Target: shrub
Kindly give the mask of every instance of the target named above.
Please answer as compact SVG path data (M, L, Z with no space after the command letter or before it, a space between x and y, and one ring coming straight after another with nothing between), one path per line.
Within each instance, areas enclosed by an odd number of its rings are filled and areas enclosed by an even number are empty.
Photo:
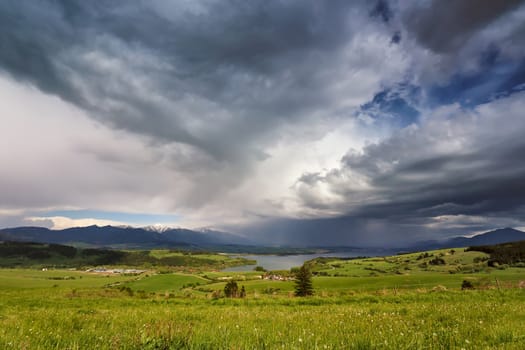
M461 287L462 290L473 289L474 289L474 287L473 283L467 280L463 280Z
M245 298L246 296L246 291L244 285L241 288L240 294L240 298Z
M233 280L229 280L231 281L228 281L224 288L224 293L226 297L233 298L238 297L238 292L239 292L237 283Z
M445 265L446 263L444 259L440 257L435 257L435 258L430 260L429 263L429 264L434 265Z
M427 252L423 253L422 253L415 259L418 260L419 260L430 257L431 255Z

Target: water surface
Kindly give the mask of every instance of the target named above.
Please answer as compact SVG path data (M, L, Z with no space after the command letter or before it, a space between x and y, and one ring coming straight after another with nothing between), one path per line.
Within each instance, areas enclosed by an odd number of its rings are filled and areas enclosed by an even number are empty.
M240 255L244 258L257 261L257 263L253 265L245 265L228 268L222 271L249 271L253 270L255 266L261 266L268 270L288 270L293 267L301 266L305 261L320 257L341 257L343 258L348 257L371 256L384 256L393 254L393 252L382 250L378 251L368 250L354 250L356 251L334 252L329 253L309 254L285 255Z

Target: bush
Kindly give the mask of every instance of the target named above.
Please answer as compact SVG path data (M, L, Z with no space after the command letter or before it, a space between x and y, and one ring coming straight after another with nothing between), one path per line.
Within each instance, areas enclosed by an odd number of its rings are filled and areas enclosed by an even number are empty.
M233 298L238 297L239 289L238 291L238 286L236 282L237 281L231 280L230 281L229 280L224 288L224 293L226 297Z
M246 296L246 291L244 285L241 288L240 294L240 298L245 298Z
M463 280L461 287L462 290L469 290L474 289L474 287L473 283L467 280Z
M430 263L428 264L435 265L445 265L446 263L444 259L440 257L436 257L428 262Z
M430 257L431 255L427 252L423 253L422 253L415 259L418 260L419 260Z

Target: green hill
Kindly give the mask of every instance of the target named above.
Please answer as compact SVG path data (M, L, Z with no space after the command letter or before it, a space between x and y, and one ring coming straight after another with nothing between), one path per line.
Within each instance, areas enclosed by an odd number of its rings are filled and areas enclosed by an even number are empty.
M249 260L237 257L233 258L226 255L203 252L193 252L169 250L139 250L135 251L100 249L94 249L90 248L84 249L57 244L34 243L28 242L15 242L5 241L0 243L0 267L32 267L36 268L49 267L65 268L70 267L77 268L91 266L107 265L155 268L206 269L221 269L233 266L249 264Z

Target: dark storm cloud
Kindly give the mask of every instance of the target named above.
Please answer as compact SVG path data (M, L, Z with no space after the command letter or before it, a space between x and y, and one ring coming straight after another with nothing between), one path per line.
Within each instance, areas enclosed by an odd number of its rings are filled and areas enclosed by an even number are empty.
M86 174L66 173L65 178L84 182L89 177L121 168L134 177L124 182L120 171L83 193L59 180L60 189L41 182L54 199L18 189L34 182L32 172L25 170L27 180L18 187L10 186L15 175L7 174L3 186L13 198L10 205L39 207L67 205L68 196L88 197L95 192L109 192L103 206L117 188L135 198L143 185L143 198L161 198L160 207L203 209L202 218L223 207L232 207L231 222L243 222L244 209L265 223L245 227L247 233L267 235L267 243L310 242L332 244L399 242L438 232L451 234L468 227L478 229L524 215L525 195L521 181L525 175L523 129L523 87L525 82L523 1L430 1L409 3L401 1L268 1L264 0L134 1L7 0L0 3L0 72L77 106L89 117L108 126L109 138L129 137L129 147L119 139L113 147L90 138L71 144L71 158L78 169L89 159L104 166ZM319 171L318 166L334 167L332 155L342 155L350 145L360 148L365 142L369 146L347 153L337 168ZM256 187L273 180L284 193ZM297 177L296 183L282 183ZM12 173L25 171L19 166ZM272 218L280 213L286 218Z
M433 215L455 215L460 214L481 215L505 212L525 204L525 189L521 184L525 175L525 163L521 155L525 153L525 142L519 134L495 135L495 137L477 140L467 150L445 154L433 153L431 141L425 145L420 144L417 140L405 141L395 140L365 149L365 156L350 156L343 159L344 167L365 174L371 179L371 185L382 193L382 197L387 203L366 205L359 209L357 215L374 217L415 216L429 208L435 209ZM420 154L412 158L402 155L411 151L407 148L424 146L429 150L427 154ZM511 119L515 127L522 130L525 126L521 120ZM452 204L458 207L439 207L445 204ZM384 171L386 163L391 168ZM447 142L455 142L452 138Z
M54 55L62 50L63 46L73 45L74 40L71 29L62 21L59 14L49 8L33 6L30 2L5 1L0 6L0 60L2 68L17 78L36 84L42 90L59 95L68 100L80 102L81 98L71 91L67 78L63 76L57 67Z
M483 28L503 15L523 4L524 0L513 0L503 1L481 0L475 1L467 0L441 1L434 0L427 2L421 2L405 14L404 20L409 31L414 34L419 43L437 53L449 53L457 50L468 41L471 36L477 31Z
M525 187L522 182L525 177L525 139L522 134L525 127L522 111L524 106L523 93L518 93L509 97L479 106L473 112L455 107L426 116L420 125L413 125L398 132L388 139L365 147L362 153L350 152L342 159L341 168L332 170L326 174L310 173L299 179L299 194L308 193L302 200L312 208L319 208L312 193L320 186L329 187L336 198L328 207L348 213L348 217L363 220L390 222L392 231L405 227L407 238L418 232L431 232L433 227L441 235L466 233L467 225L448 228L439 224L440 216L450 221L467 221L469 217L488 219L477 226L470 223L469 230L475 227L491 229L497 223L516 221L525 206ZM365 179L366 187L354 185L355 179ZM505 113L505 118L501 119L500 113ZM326 202L320 202L326 207Z
M315 219L270 219L260 223L241 228L243 232L258 239L262 244L304 246L347 246L362 247L367 246L376 247L383 243L387 243L389 247L400 247L418 236L407 234L406 230L397 227L387 220L372 220L348 216L344 217ZM397 240L396 244L391 243Z
M340 111L339 104L358 90L357 106L383 76L379 71L366 89L358 85L337 91L333 90L351 78L362 69L369 70L366 50L347 52L356 34L365 24L372 5L365 2L332 1L328 3L313 1L207 1L197 2L143 1L23 1L0 2L0 70L19 81L33 85L45 93L54 95L81 108L91 117L111 128L141 136L149 148L168 148L172 154L162 158L171 160L170 168L188 178L184 199L177 198L178 205L201 206L242 184L255 170L256 164L269 157L267 149L283 138L283 127L304 123L321 114L328 119ZM373 27L368 27L371 33L378 37ZM348 59L358 62L349 67Z
M401 38L401 33L398 31L397 31L392 35L391 42L393 44L398 44L401 42L402 36Z
M206 2L202 9L193 12L190 8L177 8L169 2L134 2L120 1L108 3L77 1L3 2L0 8L0 66L16 78L31 82L47 93L51 93L92 112L93 116L109 125L151 137L162 142L177 142L190 145L218 160L238 159L245 156L257 158L262 154L254 142L282 120L298 118L333 98L323 94L322 86L332 82L318 67L330 62L340 48L350 39L348 15L359 8L344 1L336 1L326 4L314 1L270 2L264 1L248 2L232 0L228 2ZM230 140L234 134L237 144L243 144L252 155L240 155Z
M384 0L378 0L376 4L372 11L371 10L370 15L373 17L378 17L382 19L383 21L388 23L393 16L393 12L390 7L388 1Z

